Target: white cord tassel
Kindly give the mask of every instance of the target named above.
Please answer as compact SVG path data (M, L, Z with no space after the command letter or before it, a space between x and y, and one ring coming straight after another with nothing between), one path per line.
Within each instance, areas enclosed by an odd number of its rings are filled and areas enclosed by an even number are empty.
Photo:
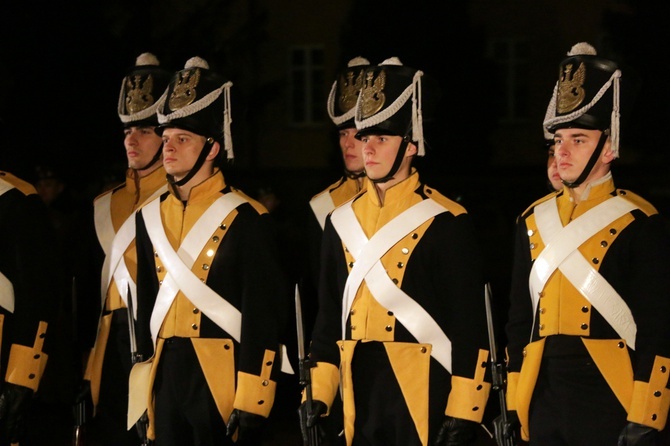
M611 149L615 158L619 158L620 124L620 83L621 73L618 69L614 74L616 75L613 88L613 106L611 118Z
M413 81L412 110L412 140L418 142L418 149L417 156L424 156L425 154L422 113L422 87L421 78L424 72L420 71L417 71L414 76Z
M233 145L231 127L232 122L231 103L231 90L232 82L228 82L223 86L224 90L224 100L223 133L224 149L227 154L227 159L231 160L234 159Z

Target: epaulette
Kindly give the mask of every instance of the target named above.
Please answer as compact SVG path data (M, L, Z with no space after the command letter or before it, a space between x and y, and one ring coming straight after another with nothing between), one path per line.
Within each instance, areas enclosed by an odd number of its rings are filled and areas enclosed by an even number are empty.
M556 197L562 194L563 190L562 189L558 191L552 192L537 200L533 203L521 214L520 218L524 219L530 214L531 214L534 208L535 207L540 204Z
M618 196L620 196L633 203L644 213L648 216L658 214L658 210L649 202L645 199L635 193L628 190L622 189L617 189L616 192Z
M451 213L455 216L462 214L467 214L467 210L460 204L447 197L437 190L432 188L427 185L424 185L420 194L425 198L430 198L434 200L438 203L443 206Z
M30 183L19 178L12 174L8 172L0 171L0 177L2 179L27 196L28 195L37 194L35 187Z
M94 203L102 197L108 194L112 194L117 191L124 188L126 186L125 182L124 182L120 184L99 194L99 195L95 197L93 201Z

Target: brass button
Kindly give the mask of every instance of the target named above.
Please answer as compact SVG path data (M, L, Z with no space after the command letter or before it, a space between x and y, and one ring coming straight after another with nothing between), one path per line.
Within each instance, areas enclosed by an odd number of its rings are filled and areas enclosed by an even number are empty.
M42 356L39 354L35 354L33 357L33 359L38 359Z
M218 243L220 240L221 239L217 236L213 236L212 239L212 240L214 243Z
M225 230L226 228L226 224L223 224L223 223L218 227L222 230Z
M209 264L203 264L202 267L203 270L208 270L209 268Z
M393 283L397 285L399 282L397 278L394 278L392 279Z
M528 228L527 234L529 237L533 236L535 232L533 231L535 230L529 229Z
M589 309L588 306L583 306L581 309L582 312L584 313L588 313Z
M273 365L273 361L268 361L264 364L267 366L271 366Z
M598 264L599 263L599 259L597 258L593 258L592 261L594 264Z
M193 314L197 314L199 313L199 309L197 308L193 308Z
M424 346L423 345L420 349L421 354L422 353L426 353L427 352L427 348Z
M355 325L351 325L350 329L352 330L350 331L354 331L356 328L356 326Z
M654 421L656 421L657 417L657 414L652 414L651 419Z
M584 323L582 323L580 327L580 328L584 330L588 329L588 324Z
M206 253L206 254L208 257L212 257L214 255L215 251L212 249L208 249Z
M473 412L475 412L479 410L479 407L478 406L474 406L472 409Z
M539 309L539 313L542 314L544 314L546 311L547 310L543 307Z
M259 400L258 403L258 405L262 405L266 402L263 400Z
M397 266L399 269L404 267L404 263L403 262L399 262L398 261Z
M483 387L481 384L479 385L477 385L476 390L478 390L478 391L482 389Z
M355 309L351 309L350 314L353 315L357 312L356 311Z
M354 266L354 262L349 262L348 266L351 268L355 267Z
M411 239L416 239L418 238L418 234L417 233L413 233L411 237L413 238Z
M229 350L230 348L231 347L227 344L225 344L224 347L225 350Z
M409 254L409 249L407 248L402 248L401 252L406 255Z
M197 330L198 329L198 325L194 323L194 324L191 325L191 326L193 330Z
M389 325L385 327L385 329L387 332L391 332L392 331L392 327Z
M657 390L652 394L656 397L659 397L663 394L659 391Z
M611 235L615 235L617 232L617 230L613 228L612 227L609 231L609 232Z
M263 380L262 382L262 386L268 386L269 384L268 380Z
M529 248L531 249L529 250L534 250L536 248L536 244L534 243L530 243Z
M393 311L387 311L387 315L389 316L393 316L394 315Z
M162 272L162 268L161 266L157 266L156 268L156 272L158 273Z
M665 366L661 366L660 370L661 372L662 373L666 373L667 370Z
M539 330L541 331L545 329L545 325L544 324L540 324L539 326Z
M604 248L608 246L608 242L604 240L602 242L601 240L600 246Z
M617 343L617 347L619 348L623 348L625 347L625 343L621 341Z
M28 378L32 380L33 379L37 376L36 375L32 373L31 372L28 376Z

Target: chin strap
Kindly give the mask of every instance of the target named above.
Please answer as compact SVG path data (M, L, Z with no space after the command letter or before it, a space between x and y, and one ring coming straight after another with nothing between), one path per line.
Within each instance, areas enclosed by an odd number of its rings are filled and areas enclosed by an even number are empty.
M384 177L377 179L369 178L374 184L384 183L392 179L399 169L405 154L407 148L409 143L408 137L404 137L399 147L396 157L392 166L389 172Z
M600 156L605 143L608 137L608 132L602 132L597 145L588 162L584 169L578 178L574 182L569 182L562 180L563 184L570 188L575 188L582 184L588 176L593 168L596 162Z
M167 179L170 185L179 187L184 185L200 170L214 143L214 138L208 137L194 165L186 176L179 181L175 181L173 175L167 173Z
M350 171L346 169L344 169L344 174L347 178L352 179L358 179L362 178L366 176L365 170L363 170L356 172Z
M161 145L152 159L144 166L133 170L138 171L146 170L148 169L157 163L160 159L161 158L163 145L161 143Z

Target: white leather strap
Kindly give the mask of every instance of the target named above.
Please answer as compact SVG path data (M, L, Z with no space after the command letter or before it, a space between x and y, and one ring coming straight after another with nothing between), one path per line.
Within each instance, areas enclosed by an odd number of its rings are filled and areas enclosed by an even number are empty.
M626 303L616 291L578 250L581 245L613 221L637 208L632 202L618 196L609 199L588 211L562 228L555 199L550 200L537 206L534 211L538 230L546 246L535 261L531 270L529 285L532 298L534 315L539 302L539 295L552 273L558 268L562 273L598 311L603 317L632 349L635 349L636 325L632 314Z
M328 190L311 199L309 204L319 223L323 231L325 226L325 222L328 214L336 207Z
M354 213L349 201L333 212L331 219L338 233L356 261L348 277L343 298L342 325L342 337L345 337L347 319L357 291L364 280L375 299L386 308L394 313L397 320L421 343L427 343L433 346L431 354L443 367L451 373L451 342L438 324L426 310L397 286L388 275L380 259L392 247L407 234L438 214L449 211L430 198L414 205L385 225L368 241Z
M247 202L245 198L235 193L229 193L222 196L214 202L194 225L185 238L177 252L173 249L165 233L160 214L160 200L154 200L143 208L142 214L145 221L148 233L154 248L163 262L168 272L163 280L155 303L150 322L152 337L155 343L162 323L179 289L209 318L239 342L241 331L241 312L199 279L191 270L194 261L202 250L204 245L211 235L231 211L241 204Z

